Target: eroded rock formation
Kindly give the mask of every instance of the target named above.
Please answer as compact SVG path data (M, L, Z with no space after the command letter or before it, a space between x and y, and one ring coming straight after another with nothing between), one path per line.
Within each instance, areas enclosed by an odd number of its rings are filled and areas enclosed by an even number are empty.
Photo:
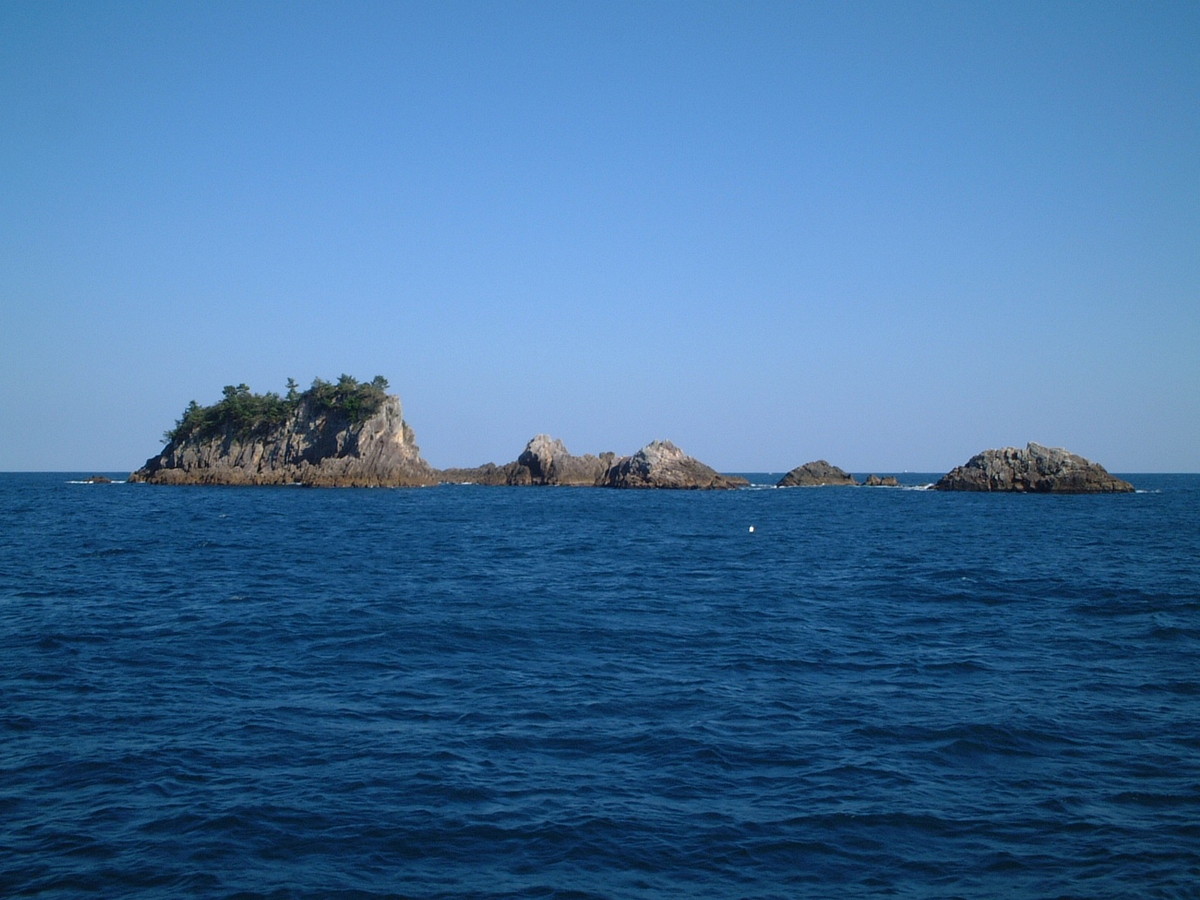
M610 452L597 456L590 454L575 456L570 453L562 441L541 433L531 440L516 462L528 470L531 483L537 485L561 485L594 486L599 484L616 459L615 454Z

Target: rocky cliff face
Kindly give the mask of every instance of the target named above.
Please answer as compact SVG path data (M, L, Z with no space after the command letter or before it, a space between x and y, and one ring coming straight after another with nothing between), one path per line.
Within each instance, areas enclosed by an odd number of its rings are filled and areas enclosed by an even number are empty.
M1046 447L1030 442L1024 450L1011 447L983 451L945 475L932 487L936 490L1059 493L1101 493L1134 491L1133 485L1111 475L1100 465L1063 449Z
M602 484L609 487L628 488L708 489L729 489L746 486L745 479L728 477L720 474L708 466L689 456L669 441L655 441L640 450L632 456L620 459L608 470Z
M777 486L782 487L804 486L853 485L857 484L852 475L824 460L817 460L797 467L787 473L777 482Z
M411 428L403 419L399 397L388 396L376 412L357 424L341 411L317 412L309 402L301 402L282 423L239 434L227 428L215 434L191 435L170 442L158 456L152 458L128 480L164 484L230 484L267 485L299 483L318 486L411 486L437 484L438 474L422 459Z

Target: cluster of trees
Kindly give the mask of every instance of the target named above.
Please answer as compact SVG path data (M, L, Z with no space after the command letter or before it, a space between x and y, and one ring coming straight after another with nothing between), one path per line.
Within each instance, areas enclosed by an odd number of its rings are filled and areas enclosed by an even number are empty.
M199 406L194 399L189 403L182 416L164 436L169 441L178 441L191 437L202 438L221 433L241 437L281 425L304 403L315 414L342 414L353 424L360 424L376 412L384 402L389 385L387 379L378 374L369 382L359 382L351 376L342 374L335 384L316 377L309 389L300 392L294 379L288 378L286 396L273 392L254 394L246 384L224 386L222 400L210 406Z

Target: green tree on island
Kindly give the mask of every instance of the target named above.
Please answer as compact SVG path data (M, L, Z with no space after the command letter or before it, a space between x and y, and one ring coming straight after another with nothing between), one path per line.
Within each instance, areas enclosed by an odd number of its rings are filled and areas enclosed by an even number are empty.
M277 393L254 394L246 383L224 386L221 401L209 406L201 406L194 400L190 401L180 419L164 435L167 441L177 442L191 438L207 438L221 433L242 438L280 426L304 404L316 414L345 416L352 424L360 424L380 409L387 395L388 380L379 374L371 382L360 383L350 375L342 374L335 384L316 377L308 390L300 392L294 379L287 378L287 395L282 397Z

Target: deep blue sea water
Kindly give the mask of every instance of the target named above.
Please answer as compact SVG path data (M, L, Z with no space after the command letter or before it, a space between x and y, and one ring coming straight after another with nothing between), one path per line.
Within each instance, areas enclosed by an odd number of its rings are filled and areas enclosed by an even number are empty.
M450 486L387 491L86 485L60 474L0 474L0 896L421 898L1200 897L1200 476L1131 475L1139 494L1071 497L953 494L901 489L827 488L700 493Z

